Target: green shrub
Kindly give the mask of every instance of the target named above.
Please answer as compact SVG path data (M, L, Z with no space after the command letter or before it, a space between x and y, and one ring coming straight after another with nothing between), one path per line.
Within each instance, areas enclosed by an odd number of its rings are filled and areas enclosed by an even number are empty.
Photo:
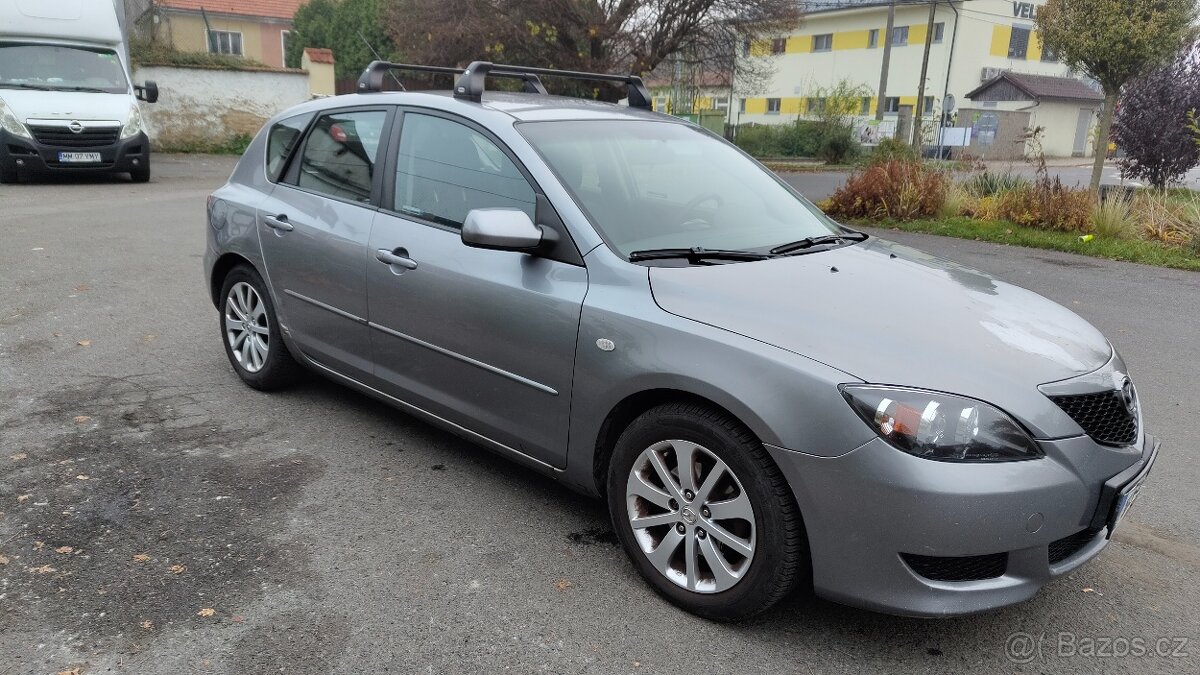
M854 138L850 129L841 127L833 127L826 130L822 137L817 156L828 164L842 164L858 154L860 146Z
M253 69L269 69L270 67L255 60L232 55L201 52L180 51L162 43L135 39L130 42L130 56L133 66L190 66L236 70Z
M1000 173L986 170L968 180L964 185L968 193L975 197L996 197L1006 192L1031 185L1028 180L1014 173L1010 170Z
M777 125L766 125L750 124L739 127L735 143L746 152L756 157L816 157L821 148L823 135L820 123L802 120L793 123Z
M1136 236L1137 226L1132 217L1131 202L1127 197L1114 195L1104 199L1098 200L1094 205L1092 213L1092 226L1095 233L1101 237L1113 239L1131 239Z
M884 138L875 148L867 158L870 164L880 164L893 161L914 162L920 160L917 152L913 146L895 138Z
M828 214L836 217L881 220L889 219L904 220L934 216L943 207L950 181L945 173L927 167L919 162L891 161L874 165L852 173L847 182L830 197Z

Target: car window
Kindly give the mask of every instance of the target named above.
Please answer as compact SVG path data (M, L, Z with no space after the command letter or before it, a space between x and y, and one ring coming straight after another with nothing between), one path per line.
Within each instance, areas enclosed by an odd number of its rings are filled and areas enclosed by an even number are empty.
M366 202L370 201L373 171L386 115L386 111L357 111L326 114L317 120L307 138L302 155L297 185L306 189L351 201Z
M452 227L460 227L469 211L476 208L505 207L521 209L534 218L536 193L506 154L486 136L465 125L444 118L421 114L407 113L403 121L396 176L394 210Z
M273 125L268 133L266 156L266 169L268 178L273 181L277 181L285 163L302 134L309 121L314 116L311 112L282 120Z

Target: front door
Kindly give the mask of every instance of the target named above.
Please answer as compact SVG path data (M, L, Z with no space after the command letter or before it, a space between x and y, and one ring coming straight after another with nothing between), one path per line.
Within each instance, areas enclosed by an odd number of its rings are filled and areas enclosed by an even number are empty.
M580 311L588 283L585 267L521 253L470 248L461 243L460 227L470 209L489 207L520 208L535 217L536 191L508 153L486 133L459 120L430 114L403 114L391 202L376 216L370 237L367 275L369 324L379 383L389 394L554 467L565 466L572 377Z
M379 190L374 168L389 114L385 109L328 112L317 118L284 177L259 209L259 233L267 270L277 303L281 306L286 327L295 345L313 360L356 379L367 380L372 370L366 323L367 312L365 274L368 238L375 211L371 197Z

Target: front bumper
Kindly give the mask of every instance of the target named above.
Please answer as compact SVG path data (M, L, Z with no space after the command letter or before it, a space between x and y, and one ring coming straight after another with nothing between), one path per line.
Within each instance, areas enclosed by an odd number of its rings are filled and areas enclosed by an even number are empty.
M72 173L105 172L129 172L150 167L150 144L145 132L110 144L96 147L61 147L43 144L31 139L18 137L0 129L0 168L33 173L67 172ZM100 154L101 161L96 163L76 164L58 162L59 152L95 152Z
M1070 572L1098 554L1108 542L1111 508L1122 488L1145 477L1158 452L1158 440L1144 433L1139 445L1126 448L1101 447L1086 437L1039 442L1047 457L1035 460L994 464L945 463L915 458L876 438L844 456L823 458L774 447L767 447L792 486L806 523L812 560L815 593L835 601L894 614L928 617L954 616L984 611L1027 600L1051 579ZM1000 561L981 579L977 568L968 570L971 580L956 580L913 563L933 560L935 569L948 569L965 561Z

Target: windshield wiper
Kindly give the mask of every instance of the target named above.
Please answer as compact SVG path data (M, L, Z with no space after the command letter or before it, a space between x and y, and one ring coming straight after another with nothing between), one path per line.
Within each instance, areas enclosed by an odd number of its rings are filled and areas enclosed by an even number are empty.
M628 259L632 262L668 259L686 259L692 263L697 263L707 260L756 261L772 258L771 254L737 250L707 249L700 247L690 248L668 248L641 250L630 253Z
M800 240L778 246L770 250L770 254L784 255L801 251L828 244L837 244L846 241L864 241L869 237L866 233L854 231L848 231L843 233L804 238Z
M113 93L108 90L94 87L76 86L61 86L59 87L53 87L52 90L67 91L94 93Z
M7 88L18 88L45 91L52 91L52 88L47 86L26 83L6 82L0 82L0 87Z

